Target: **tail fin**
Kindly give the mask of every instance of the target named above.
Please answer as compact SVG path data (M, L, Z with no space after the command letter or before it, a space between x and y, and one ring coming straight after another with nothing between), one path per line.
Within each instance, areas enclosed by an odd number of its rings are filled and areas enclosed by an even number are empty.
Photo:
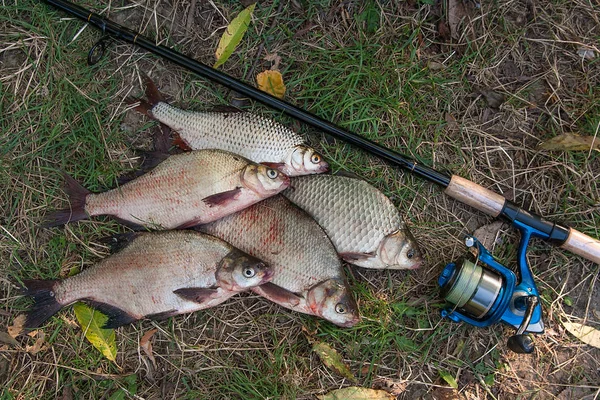
M54 292L55 284L59 281L55 280L27 280L23 282L24 284L23 293L24 295L33 297L34 303L27 315L24 328L29 329L38 327L62 308L62 306L56 299Z
M86 198L91 192L78 183L74 178L63 172L63 176L65 183L64 190L68 195L70 204L70 208L54 211L49 213L45 216L45 220L42 226L45 227L51 227L63 225L70 222L74 222L80 220L87 219L88 215L85 211Z
M127 100L130 104L138 102L141 103L135 107L135 110L152 118L153 116L151 111L154 106L160 102L164 102L163 98L155 84L146 74L142 74L143 82L145 86L145 91L146 99L138 99L128 98Z

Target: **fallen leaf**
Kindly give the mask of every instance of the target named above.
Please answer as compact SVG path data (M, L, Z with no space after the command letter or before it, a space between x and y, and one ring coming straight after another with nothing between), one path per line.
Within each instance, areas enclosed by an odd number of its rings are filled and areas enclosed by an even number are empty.
M448 9L447 16L448 24L452 39L459 39L459 27L461 20L466 16L466 12L462 0L448 0Z
M445 371L439 371L439 375L441 376L443 380L447 382L452 388L457 389L458 387L458 385L455 379L449 372Z
M317 396L318 399L323 400L393 400L397 397L383 390L377 390L366 388L353 386L335 390L324 395Z
M33 346L26 345L25 351L31 354L36 354L41 351L46 349L47 347L48 346L44 346L45 340L45 333L40 330L36 330L29 333L28 332L28 336L33 337L31 338L38 336Z
M156 368L156 361L154 356L153 355L152 345L150 341L153 335L157 332L156 328L153 329L145 333L140 340L140 346L142 349L152 362L155 368Z
M503 94L496 92L492 90L480 89L480 92L484 97L489 107L494 108L492 109L497 109L503 104L505 100L505 96Z
M449 28L447 23L446 22L441 20L438 24L438 33L441 39L445 41L449 41L451 37L450 28Z
M571 334L579 339L583 342L596 348L600 348L600 331L592 327L577 323L567 322L562 322L563 325L567 330Z
M240 42L248 28L256 3L254 3L245 9L235 18L231 22L227 27L221 38L217 49L215 53L216 59L214 66L215 69L227 61Z
M16 346L19 344L11 334L3 332L0 332L0 343L7 344L12 346Z
M479 240L483 245L486 249L491 249L496 242L497 237L498 233L504 225L504 221L495 221L491 223L484 225L478 228L474 231L473 236Z
M322 343L315 343L313 346L313 351L315 351L325 366L331 369L340 375L348 379L353 382L357 382L356 378L344 362L342 358L337 351L325 343L321 342Z
M407 385L408 385L407 381L395 380L390 378L384 377L380 377L373 380L374 386L396 396L398 396L406 391Z
M282 59L281 58L277 53L269 53L271 54L267 54L264 58L265 61L269 61L274 63L273 64L271 68L271 70L278 70Z
M448 129L451 130L459 130L460 127L459 126L454 116L450 113L446 113L445 116L445 120L447 124Z
M19 314L13 321L13 325L9 326L7 330L8 330L8 334L13 338L15 338L23 331L23 327L26 320L26 315L24 314Z
M582 136L572 133L566 133L557 136L547 141L540 144L539 148L544 150L581 151L588 151L592 149L600 152L600 138L589 136Z
M116 352L115 333L114 329L105 329L101 327L106 323L108 317L98 311L91 308L83 303L76 303L73 308L78 321L88 341L108 359L114 362L116 359Z
M257 82L259 89L281 99L284 97L286 89L281 73L278 71L272 70L268 70L262 72L257 75Z
M595 58L596 56L595 51L592 49L584 47L580 47L577 51L577 54L585 60L591 60Z
M452 388L450 388L436 387L431 393L434 399L439 400L460 400L461 398L457 390Z

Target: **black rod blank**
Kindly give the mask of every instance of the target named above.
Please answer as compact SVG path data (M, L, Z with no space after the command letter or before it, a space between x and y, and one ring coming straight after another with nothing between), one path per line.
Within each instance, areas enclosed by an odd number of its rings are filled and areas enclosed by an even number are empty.
M448 175L416 162L408 157L383 147L365 138L344 129L332 123L234 78L220 71L192 59L176 51L161 45L157 45L152 41L136 32L104 18L97 14L89 11L66 0L44 0L48 3L59 9L63 10L97 27L105 33L127 42L137 45L151 52L169 60L199 75L282 112L333 136L367 151L393 164L406 169L445 188L449 185L451 177Z

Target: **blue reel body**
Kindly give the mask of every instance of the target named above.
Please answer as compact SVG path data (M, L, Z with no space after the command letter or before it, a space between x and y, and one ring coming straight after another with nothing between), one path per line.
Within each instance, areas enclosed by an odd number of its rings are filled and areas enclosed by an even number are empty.
M438 280L438 284L446 294L446 299L452 304L441 311L442 317L447 317L456 322L465 322L478 327L486 327L501 321L517 328L520 332L543 333L544 329L542 318L542 311L538 300L539 294L526 258L526 252L531 236L546 238L546 234L518 221L512 221L520 230L522 235L518 251L518 275L498 262L486 248L475 238L469 235L466 239L466 245L477 249L477 257L474 263L466 260L461 264L457 263L449 263L444 269ZM535 303L530 305L530 300L535 296Z

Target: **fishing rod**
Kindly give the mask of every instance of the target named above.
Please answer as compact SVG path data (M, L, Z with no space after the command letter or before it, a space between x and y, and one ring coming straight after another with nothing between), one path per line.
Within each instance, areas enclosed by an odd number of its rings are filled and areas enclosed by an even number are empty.
M457 175L449 175L418 163L407 156L397 153L245 83L167 47L160 45L136 32L65 0L44 0L45 2L90 24L101 30L104 35L91 49L87 59L90 64L103 55L110 37L137 45L188 70L277 110L370 153L386 161L443 187L445 194L493 217L500 217L512 223L522 233L517 256L518 276L497 261L475 237L467 237L465 244L477 251L475 256L470 254L446 266L438 280L443 296L452 305L442 310L442 315L456 322L466 322L472 325L482 327L501 322L514 326L518 331L509 338L508 345L511 350L521 353L533 352L533 342L526 332L542 333L544 329L538 292L526 256L527 248L531 238L536 237L594 262L600 264L600 241L571 228L549 221L530 211L520 207L505 197Z
M406 156L393 151L338 126L300 108L234 78L225 73L203 64L167 47L160 45L136 32L66 0L43 0L47 3L80 19L98 28L106 35L131 43L183 67L201 76L284 113L318 129L381 158L392 164L405 169L444 188L444 193L453 198L493 217L501 217L519 227L530 227L534 236L574 253L600 265L600 241L584 234L572 228L551 222L532 212L520 207L503 196L459 176L446 174L424 165L420 164ZM105 41L97 43L104 52Z

